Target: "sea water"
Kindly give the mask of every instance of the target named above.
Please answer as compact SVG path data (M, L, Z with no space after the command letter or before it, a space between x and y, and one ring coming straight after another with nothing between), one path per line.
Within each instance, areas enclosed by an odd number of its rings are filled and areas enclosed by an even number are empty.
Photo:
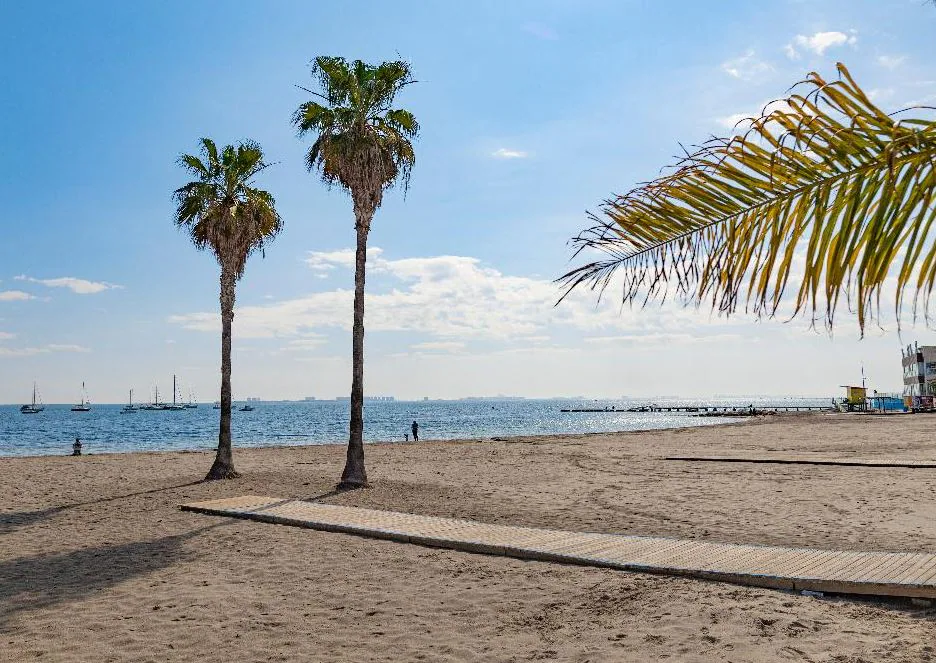
M650 404L649 400L508 399L496 400L367 401L364 412L366 442L403 442L414 420L418 422L420 440L471 439L528 435L567 434L641 430L717 424L738 419L696 416L692 413L625 412L627 408ZM216 445L220 411L202 403L198 408L175 411L140 411L124 415L121 405L93 405L91 412L72 412L69 405L47 405L41 414L20 414L18 406L0 406L0 456L69 454L73 440L80 437L85 453L213 449ZM243 447L347 443L350 403L346 401L252 402L253 411L240 411L237 403L232 414L233 445ZM651 402L659 406L700 405L746 408L773 405L830 405L830 399L776 398L739 398L689 401L657 399ZM608 410L599 412L560 412L564 407Z

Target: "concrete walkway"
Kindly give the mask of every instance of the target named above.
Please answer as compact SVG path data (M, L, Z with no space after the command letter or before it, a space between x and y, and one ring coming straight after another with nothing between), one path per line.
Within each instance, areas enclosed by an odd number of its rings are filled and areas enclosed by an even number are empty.
M259 496L245 496L182 505L182 510L384 539L427 546L540 561L568 563L660 574L683 576L770 588L854 594L936 598L936 555L925 553L896 553L845 551L711 543L696 540L615 535L484 524L478 522Z

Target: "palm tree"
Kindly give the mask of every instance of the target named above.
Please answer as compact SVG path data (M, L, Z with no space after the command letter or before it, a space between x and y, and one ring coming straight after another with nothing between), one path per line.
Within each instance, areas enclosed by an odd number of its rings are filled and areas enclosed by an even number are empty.
M404 61L385 62L376 67L357 60L349 63L344 58L320 56L313 61L312 73L321 91L305 90L318 99L301 104L292 117L301 137L311 132L316 138L307 154L306 164L310 172L317 172L328 186L337 184L351 193L355 217L356 245L352 356L353 361L349 442L346 463L338 488L343 490L367 486L363 442L363 399L364 295L367 238L375 211L381 206L384 191L400 180L406 190L415 158L412 141L417 135L419 127L412 112L393 108L396 95L404 87L414 82L409 64Z
M196 248L211 250L220 265L220 301L222 329L220 426L217 453L206 480L236 478L231 447L231 351L236 282L243 276L247 259L256 250L260 250L280 232L283 225L271 193L253 187L253 177L266 168L261 148L257 143L246 141L234 146L228 145L220 151L210 138L201 138L201 158L183 153L178 162L196 179L175 190L173 198L177 205L174 223L187 231Z
M838 80L829 83L814 72L792 90L806 89L767 106L760 116L738 124L739 133L729 138L711 138L660 177L604 202L598 214L589 214L594 225L573 238L576 255L589 248L606 254L561 276L566 295L580 285L602 292L620 271L624 302L664 299L669 293L728 315L740 307L760 317L772 317L788 302L793 316L805 313L830 328L842 294L856 314L862 334L869 320L880 320L881 292L895 286L895 311L899 325L902 307L911 300L914 320L920 305L928 322L928 301L936 280L936 122L931 118L906 119L902 114L887 114L873 104L841 63ZM796 283L795 297L785 295L788 284Z

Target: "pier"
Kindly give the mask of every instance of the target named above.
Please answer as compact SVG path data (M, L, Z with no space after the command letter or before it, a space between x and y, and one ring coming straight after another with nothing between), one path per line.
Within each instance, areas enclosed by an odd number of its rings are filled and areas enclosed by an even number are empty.
M796 412L805 411L830 412L835 409L831 406L799 406L777 405L752 407L736 406L661 406L651 405L626 408L562 408L559 412L580 413L607 413L611 412L628 413L700 413L712 415L722 414L733 415L755 415L770 412Z

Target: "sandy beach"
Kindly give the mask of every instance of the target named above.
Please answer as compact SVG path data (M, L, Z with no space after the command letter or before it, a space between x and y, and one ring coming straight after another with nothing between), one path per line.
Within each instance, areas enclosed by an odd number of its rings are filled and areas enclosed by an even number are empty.
M344 446L235 449L240 480L200 483L212 457L204 452L97 455L0 459L0 661L655 661L927 661L934 655L936 608L899 601L822 598L701 581L491 557L181 512L179 503L252 493L513 524L618 533L688 537L713 541L892 551L936 551L936 469L699 463L661 460L665 454L782 451L838 457L936 459L935 415L895 416L804 415L767 417L725 426L650 432L372 445L366 448L371 489L336 495L331 492L343 464Z

